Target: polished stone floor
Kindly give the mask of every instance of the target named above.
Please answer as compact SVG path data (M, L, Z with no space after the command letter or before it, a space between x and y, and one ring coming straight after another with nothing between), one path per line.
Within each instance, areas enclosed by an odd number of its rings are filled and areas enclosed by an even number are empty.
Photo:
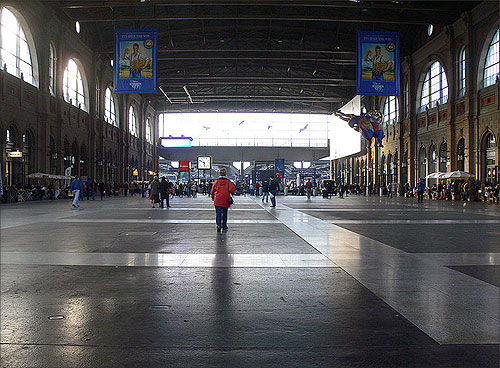
M148 201L139 197L84 201L79 209L72 209L69 201L23 203L0 206L1 248L1 367L407 367L500 367L500 206L473 203L428 201L422 204L399 198L351 196L344 199L332 198L279 197L276 209L254 197L237 197L229 213L229 232L216 234L212 202L206 197L173 199L171 209L152 209Z

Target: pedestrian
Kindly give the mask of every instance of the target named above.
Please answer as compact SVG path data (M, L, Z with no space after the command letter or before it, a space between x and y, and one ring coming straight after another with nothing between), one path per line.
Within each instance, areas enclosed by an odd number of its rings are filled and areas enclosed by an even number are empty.
M215 208L216 212L216 216L217 232L226 232L228 228L227 225L227 219L228 209L232 202L231 194L235 193L236 187L226 176L227 173L225 168L221 168L219 172L220 177L215 181L212 187L210 195L214 203Z
M269 207L276 207L276 197L278 194L279 188L279 184L275 178L273 176L269 181L269 192L271 200L271 206Z
M419 183L417 185L417 202L419 203L423 203L423 197L425 186L425 184L424 179L420 179Z
M170 208L169 201L169 195L168 184L164 177L163 176L159 186L160 196L160 208L164 208L164 200L166 200L167 209L169 206Z
M157 176L155 176L151 184L151 190L152 208L155 208L155 203L160 203L159 194L159 184L160 184Z
M312 192L312 187L313 187L311 182L312 181L308 180L305 185L306 190L307 194L307 198L310 199Z
M100 181L99 185L98 183L98 188L100 195L102 201L105 194L105 185L103 181Z
M83 184L80 179L76 176L71 184L70 190L73 192L74 198L72 205L73 207L78 208L79 206L79 200L80 194L83 190L84 188Z
M269 182L267 181L263 181L262 184L262 190L263 192L262 197L262 201L263 203L265 198L267 204L269 201Z

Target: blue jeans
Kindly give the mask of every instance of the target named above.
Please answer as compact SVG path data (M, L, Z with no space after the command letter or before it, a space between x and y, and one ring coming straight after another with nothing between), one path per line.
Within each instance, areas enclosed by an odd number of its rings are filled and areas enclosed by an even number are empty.
M263 191L262 197L262 201L263 203L265 198L266 202L270 201L269 200L269 192L267 192Z
M74 190L73 192L74 196L73 205L78 206L79 206L79 202L80 190Z
M271 202L273 206L276 206L276 197L278 193L278 191L277 190L273 190L269 192L273 195L271 195Z
M227 229L227 221L228 207L225 207L215 206L216 212L216 221L217 227L224 229Z

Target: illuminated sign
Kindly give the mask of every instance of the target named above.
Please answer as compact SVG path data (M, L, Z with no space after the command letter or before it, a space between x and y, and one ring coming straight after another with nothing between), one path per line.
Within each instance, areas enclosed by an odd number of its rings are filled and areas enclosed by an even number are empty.
M170 137L166 138L161 138L161 146L165 147L166 148L188 148L192 147L192 140L194 140L190 137Z
M189 164L190 166L190 161L186 160L182 160L180 161L179 162L179 172L188 172L190 171Z
M23 155L22 151L13 151L8 153L8 156L12 158L21 158Z
M134 170L133 172L133 176L138 176L139 175L138 170Z

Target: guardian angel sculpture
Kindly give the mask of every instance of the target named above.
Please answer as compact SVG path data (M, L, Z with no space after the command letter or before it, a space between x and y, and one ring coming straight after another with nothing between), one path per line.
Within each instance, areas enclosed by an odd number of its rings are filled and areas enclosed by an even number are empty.
M383 148L382 141L385 135L381 123L382 119L382 115L380 111L375 110L371 110L366 113L362 113L361 115L350 114L346 114L338 111L333 114L345 121L347 121L350 127L357 131L360 131L363 136L369 141L373 138L375 138L377 144Z

